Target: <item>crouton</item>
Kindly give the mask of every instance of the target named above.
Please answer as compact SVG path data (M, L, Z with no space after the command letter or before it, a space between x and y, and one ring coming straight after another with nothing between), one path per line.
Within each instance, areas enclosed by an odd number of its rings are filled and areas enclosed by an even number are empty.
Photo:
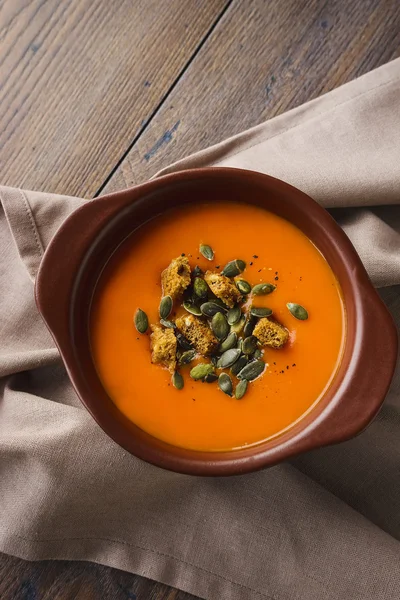
M176 321L176 326L195 348L197 352L205 356L212 354L218 347L219 343L207 323L191 314L180 316Z
M162 364L167 367L170 372L174 373L176 366L176 359L177 341L173 329L164 329L157 325L151 325L152 332L150 336L150 347L152 354L152 363L158 364Z
M278 349L282 348L287 342L289 337L289 333L287 329L278 323L270 320L267 318L261 318L257 323L253 331L253 335L256 336L262 346L266 346L271 348Z
M180 257L173 259L169 266L162 272L161 277L163 291L163 295L165 296L169 295L174 301L180 298L185 290L189 285L191 281L191 272L188 258L180 256Z
M236 303L240 301L242 297L234 282L233 282L227 277L221 274L207 271L204 277L206 282L215 296L224 302L228 307L232 308Z

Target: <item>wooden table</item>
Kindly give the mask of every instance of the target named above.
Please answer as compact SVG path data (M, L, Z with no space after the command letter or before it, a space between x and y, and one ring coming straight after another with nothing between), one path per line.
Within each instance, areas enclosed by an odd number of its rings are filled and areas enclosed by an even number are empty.
M400 0L139 0L1 0L0 5L0 180L2 184L86 197L91 197L143 182L163 166L324 93L400 55ZM81 599L194 600L191 595L122 571L88 563L60 562L29 563L3 554L0 558L0 599L5 600L64 600Z

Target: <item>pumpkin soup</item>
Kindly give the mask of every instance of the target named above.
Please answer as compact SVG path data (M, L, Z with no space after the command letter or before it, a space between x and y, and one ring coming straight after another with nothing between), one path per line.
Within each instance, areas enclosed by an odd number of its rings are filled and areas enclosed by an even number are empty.
M159 216L137 229L114 253L100 277L93 300L91 318L91 339L94 362L105 389L118 408L138 426L158 438L175 445L196 450L229 450L257 443L274 436L291 426L313 407L330 383L339 363L344 336L344 310L339 286L326 260L306 236L289 222L263 209L250 205L223 202L174 209Z

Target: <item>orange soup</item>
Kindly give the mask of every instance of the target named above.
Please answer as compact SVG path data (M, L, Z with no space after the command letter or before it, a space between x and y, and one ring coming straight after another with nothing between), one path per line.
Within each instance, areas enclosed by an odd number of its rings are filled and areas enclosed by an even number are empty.
M135 231L115 252L101 275L92 304L91 337L93 358L104 388L121 412L141 428L159 439L177 446L203 451L223 451L255 444L279 434L299 420L316 404L330 384L340 361L345 331L344 309L338 282L323 256L303 233L284 219L255 206L223 202L174 209L155 218ZM189 373L198 360L178 368L184 380L184 389L175 389L168 368L151 363L150 328L143 336L134 327L134 315L139 307L147 313L149 323L160 323L159 306L162 295L161 274L173 259L183 255L188 258L191 270L198 266L203 271L221 272L225 265L236 258L246 262L245 270L233 280L244 279L252 285L267 282L276 287L272 293L253 297L250 293L244 306L267 307L272 310L272 319L289 331L287 343L280 349L264 347L262 359L266 366L261 376L250 382L242 399L223 393L216 383L206 383L192 379ZM287 308L287 303L296 303L307 309L307 320L298 320ZM213 260L208 260L198 251L201 244L208 244L216 252ZM179 317L185 310L175 304L170 319Z

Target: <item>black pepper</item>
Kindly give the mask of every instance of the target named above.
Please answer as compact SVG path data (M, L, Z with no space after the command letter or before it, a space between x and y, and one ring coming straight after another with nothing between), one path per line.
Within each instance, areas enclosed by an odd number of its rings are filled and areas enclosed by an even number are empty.
M276 281L280 280L279 279L278 275L277 277L276 275L274 279L276 280L274 281Z
M254 256L253 254L253 258L256 258L254 259L258 258L258 255L255 254Z
M253 264L253 262L250 262L249 265L252 266Z

